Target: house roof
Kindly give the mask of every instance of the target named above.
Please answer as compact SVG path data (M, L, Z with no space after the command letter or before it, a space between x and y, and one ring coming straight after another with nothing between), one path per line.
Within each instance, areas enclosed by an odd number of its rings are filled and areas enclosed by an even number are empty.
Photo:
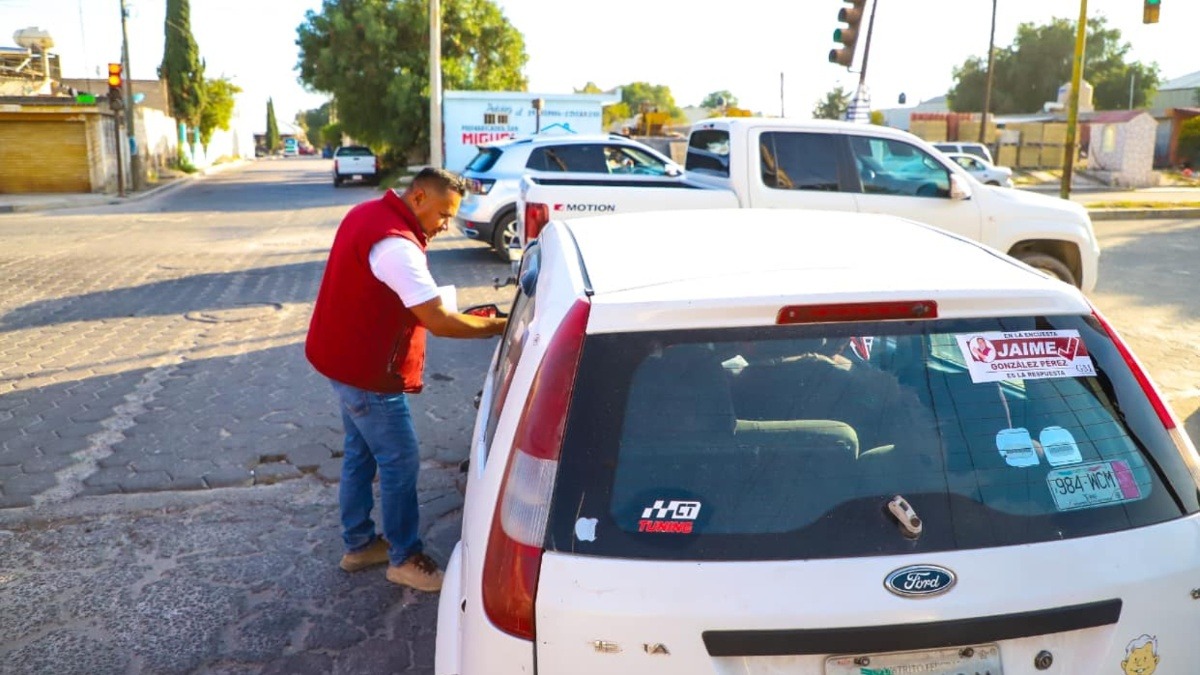
M1144 114L1149 115L1145 110L1138 109L1136 110L1122 110L1104 111L1080 114L1080 122L1103 124L1115 124L1128 122Z
M1200 88L1200 70L1162 83L1158 87L1158 91L1182 90L1195 89Z

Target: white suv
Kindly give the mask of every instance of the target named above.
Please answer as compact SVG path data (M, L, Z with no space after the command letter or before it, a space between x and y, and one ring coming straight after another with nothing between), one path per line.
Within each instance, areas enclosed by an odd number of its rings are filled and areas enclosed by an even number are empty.
M515 140L498 141L479 146L479 152L462 172L472 189L463 200L456 221L457 227L468 237L490 244L506 260L517 236L517 200L520 177L529 172L543 173L548 177L564 173L581 173L673 179L683 174L680 166L653 149L637 141L618 135L556 135L550 134Z
M636 214L552 223L526 252L511 318L486 380L472 442L461 540L450 557L439 607L435 671L438 675L708 673L860 675L864 673L1151 673L1161 657L1167 672L1194 672L1200 652L1200 457L1126 345L1078 290L987 248L927 226L887 216L809 211L730 210Z

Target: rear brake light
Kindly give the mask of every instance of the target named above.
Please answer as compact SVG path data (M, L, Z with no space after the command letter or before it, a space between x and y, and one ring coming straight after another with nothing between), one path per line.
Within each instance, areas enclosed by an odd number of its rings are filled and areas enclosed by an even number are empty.
M541 231L549 221L549 208L547 204L537 203L527 203L525 208L524 231L524 244L528 244L538 237Z
M334 168L335 172L337 172L339 168L339 164L337 159L335 159L334 162Z
M1176 425L1172 414L1139 362L1126 345L1122 338L1100 312L1093 307L1093 315L1103 328L1110 338L1146 396L1165 428L1169 430L1175 429Z
M379 170L379 161L378 157L374 157L374 168L377 173Z
M807 323L845 322L851 321L931 319L937 318L938 313L936 301L889 301L880 302L785 306L778 313L776 323L780 325Z
M585 299L579 299L567 313L551 341L536 374L519 420L494 515L483 568L482 595L485 612L495 626L506 633L524 639L533 640L535 634L534 615L536 594L545 534L568 410L591 304Z

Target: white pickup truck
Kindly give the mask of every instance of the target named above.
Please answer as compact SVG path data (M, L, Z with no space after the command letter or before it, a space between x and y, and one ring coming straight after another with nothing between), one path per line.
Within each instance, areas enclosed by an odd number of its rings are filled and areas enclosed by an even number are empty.
M1100 253L1089 216L1082 206L1068 201L1021 191L984 185L925 142L906 132L886 127L817 120L795 120L760 118L717 118L698 123L691 128L684 176L673 182L612 179L602 176L525 175L521 184L517 210L523 242L531 241L550 220L639 211L713 208L791 208L886 213L930 224L985 244L1089 292L1095 287Z
M380 180L378 159L370 149L364 146L344 146L339 148L334 152L333 171L333 187L340 187L345 181L362 181L376 186Z

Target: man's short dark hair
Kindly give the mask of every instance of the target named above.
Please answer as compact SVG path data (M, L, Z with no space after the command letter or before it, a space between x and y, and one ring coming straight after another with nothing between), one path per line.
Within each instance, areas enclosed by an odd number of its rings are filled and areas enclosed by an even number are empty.
M412 186L426 186L441 192L450 191L456 192L461 196L465 196L467 189L467 181L456 173L443 169L431 167L425 167L413 178Z

